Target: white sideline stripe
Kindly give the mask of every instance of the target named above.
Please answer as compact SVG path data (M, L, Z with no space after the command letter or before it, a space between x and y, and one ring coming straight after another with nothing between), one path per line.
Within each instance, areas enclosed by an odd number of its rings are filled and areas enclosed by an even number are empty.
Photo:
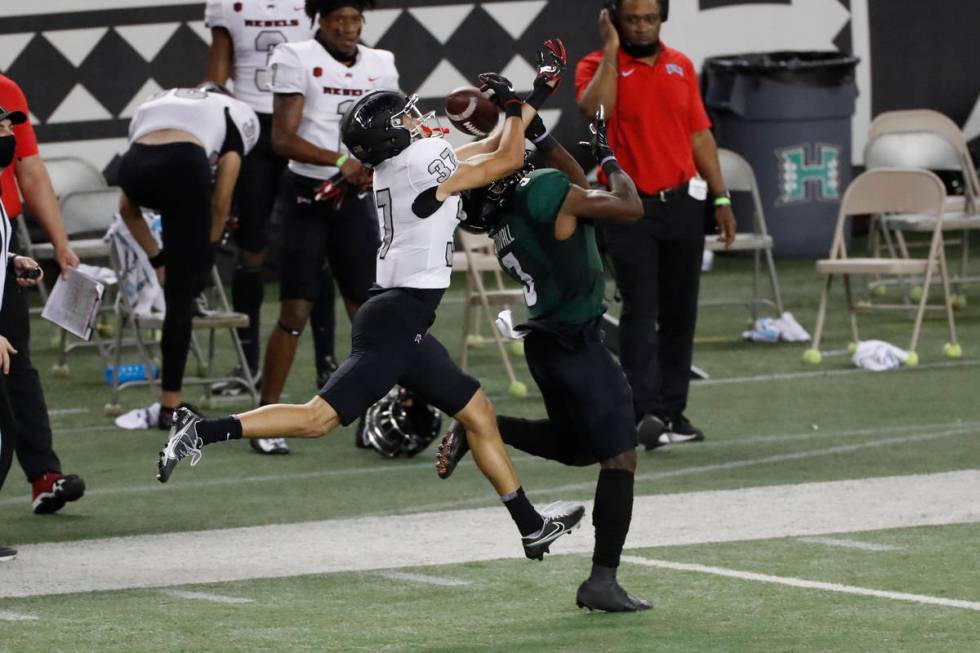
M947 431L939 431L925 435L876 440L870 442L775 455L762 458L746 459L717 464L686 467L671 471L636 475L636 481L653 481L763 464L770 464L849 452L870 448L975 433L980 427L980 423L971 422L959 424ZM376 467L327 470L292 474L180 481L180 488L188 490L228 485L239 486L246 483L292 481L306 479L367 475L424 469L434 470L434 462L427 462ZM489 505L497 501L486 497L457 499L453 501L418 505L409 510L383 514L404 514L458 507L465 505ZM169 488L158 483L150 483L145 485L87 490L86 496L96 496L164 491ZM816 434L798 434L790 436L761 436L771 442L777 442L776 437L790 440L811 437L827 437L886 433L904 429L885 428L878 430L865 430L835 433L825 432L820 436ZM594 481L548 488L534 488L533 493L540 494L571 490L588 489L594 486ZM512 461L523 464L551 462L541 458L521 454L512 456ZM23 497L0 498L0 507L22 503ZM468 459L461 462L459 466L474 466L473 460ZM933 425L917 425L914 430L929 429ZM702 448L711 445L710 441L696 445Z
M692 475L736 469L759 465L801 460L824 456L845 454L866 449L885 447L900 444L928 441L953 436L975 434L977 430L973 427L966 429L959 429L922 435L874 440L869 442L775 455L752 459L746 459L714 464L686 467L669 471L635 475L635 481L640 482L656 481ZM488 505L492 502L485 497L477 498L470 497L448 502L425 504L414 507L413 511L429 511L456 508L466 505ZM552 495L563 492L587 490L595 487L595 480L584 482L544 488L531 488L528 493L535 496L543 494Z
M455 578L434 576L415 574L393 571L382 571L374 575L390 580L431 585L449 587L459 587L473 585L470 581Z
M870 543L849 539L825 537L801 537L798 541L809 543L868 551L877 552L886 552L900 550L898 546Z
M84 414L89 412L89 408L64 408L62 409L56 409L48 411L49 416L62 416L69 415Z
M856 368L836 370L818 370L807 372L797 372L738 377L714 378L691 383L691 389L710 386L734 384L767 382L797 380L857 374L868 374L867 370ZM918 370L961 368L974 367L980 365L980 360L975 361L959 361L925 364L921 364L912 368L902 368L898 370L893 370L892 373L905 373Z
M941 598L931 596L880 590L840 584L771 575L696 564L681 563L631 556L623 556L621 560L634 564L671 570L701 573L738 579L782 585L806 589L811 589L917 603L931 605L980 611L980 602Z
M377 516L241 528L159 534L19 546L18 562L3 569L0 598L22 597L126 589L176 587L197 584L330 573L393 570L503 559L523 560L523 553L513 522L499 505L493 507L396 516ZM849 533L888 529L980 522L980 469L958 472L636 497L627 548L637 548ZM586 526L553 546L555 553L591 554L594 541ZM174 563L174 551L194 552Z
M182 590L160 590L161 594L174 598L194 600L199 600L221 604L243 604L254 603L253 599L238 597L233 597L210 593L186 591Z
M38 617L36 615L19 613L0 610L0 621L37 621Z

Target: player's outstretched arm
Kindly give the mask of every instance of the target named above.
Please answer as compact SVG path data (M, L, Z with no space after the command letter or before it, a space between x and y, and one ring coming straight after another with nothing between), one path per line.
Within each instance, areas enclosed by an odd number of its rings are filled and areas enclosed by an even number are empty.
M608 143L603 108L600 106L590 127L592 138L587 144L609 180L610 190L590 190L577 185L572 187L559 213L585 218L625 222L637 221L644 216L643 206L634 182L627 173L621 169Z

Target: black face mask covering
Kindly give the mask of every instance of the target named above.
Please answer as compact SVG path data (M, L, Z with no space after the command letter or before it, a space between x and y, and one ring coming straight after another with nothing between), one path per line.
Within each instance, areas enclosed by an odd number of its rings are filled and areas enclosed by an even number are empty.
M0 137L0 168L6 168L13 162L16 145L16 137L13 135L9 135Z
M651 44L646 44L642 45L634 44L623 41L620 45L628 55L634 58L646 58L656 55L660 49L660 42L658 41Z

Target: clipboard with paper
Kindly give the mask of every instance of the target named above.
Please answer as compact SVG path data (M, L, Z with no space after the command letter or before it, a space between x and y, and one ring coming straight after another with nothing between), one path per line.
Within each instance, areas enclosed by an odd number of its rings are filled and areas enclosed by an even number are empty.
M42 312L42 317L72 334L86 341L91 340L94 325L105 291L105 284L75 269L70 269L67 279L59 276Z

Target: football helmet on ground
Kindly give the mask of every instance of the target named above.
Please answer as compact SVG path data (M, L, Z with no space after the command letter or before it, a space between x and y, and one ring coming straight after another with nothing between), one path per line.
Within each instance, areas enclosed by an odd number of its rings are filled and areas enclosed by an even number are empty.
M384 397L369 408L364 419L363 440L383 456L389 458L402 457L413 457L425 449L440 434L442 422L441 413L412 392L400 387L395 387Z

